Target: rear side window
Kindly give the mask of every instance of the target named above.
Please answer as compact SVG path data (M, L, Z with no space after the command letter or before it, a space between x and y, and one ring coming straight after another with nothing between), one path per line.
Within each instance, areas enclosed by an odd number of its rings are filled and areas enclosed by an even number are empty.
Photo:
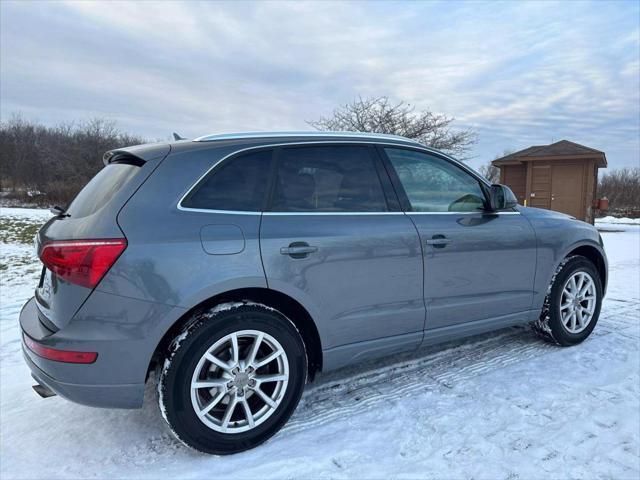
M140 169L137 165L126 163L113 163L106 166L79 192L67 210L70 215L74 218L79 218L91 215L100 209L127 183L131 180Z
M323 146L319 147L282 148L279 158L272 209L281 212L348 212L387 211L386 200L374 161L367 148L359 146Z
M272 150L263 150L238 156L223 162L220 168L216 168L196 186L193 190L182 202L182 206L188 208L234 211L262 211L270 168Z

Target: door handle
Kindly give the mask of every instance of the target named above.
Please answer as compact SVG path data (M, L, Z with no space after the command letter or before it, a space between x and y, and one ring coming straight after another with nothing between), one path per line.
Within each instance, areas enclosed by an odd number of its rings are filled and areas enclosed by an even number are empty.
M284 255L288 255L293 258L306 258L309 254L317 251L318 247L308 245L306 242L292 242L288 247L284 247L280 248L280 253Z
M426 240L426 245L431 245L435 248L444 248L447 244L451 243L451 240L446 238L444 235L433 235L431 239Z

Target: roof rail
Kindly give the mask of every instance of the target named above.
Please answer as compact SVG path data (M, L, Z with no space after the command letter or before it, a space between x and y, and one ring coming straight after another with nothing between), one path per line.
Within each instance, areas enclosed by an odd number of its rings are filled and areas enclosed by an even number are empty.
M278 132L247 132L231 133L215 134L198 137L193 141L202 142L240 139L263 138L300 137L337 138L385 139L399 141L416 145L421 145L419 142L402 136L385 134L362 132L306 131L282 131Z

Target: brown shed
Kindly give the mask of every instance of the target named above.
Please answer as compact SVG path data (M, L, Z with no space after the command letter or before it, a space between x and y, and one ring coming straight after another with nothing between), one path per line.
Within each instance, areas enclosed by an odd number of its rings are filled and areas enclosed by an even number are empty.
M595 214L598 168L606 168L607 162L604 152L564 140L549 145L533 146L495 160L491 163L500 169L500 182L511 188L521 204L529 206L554 210L568 214L593 224Z

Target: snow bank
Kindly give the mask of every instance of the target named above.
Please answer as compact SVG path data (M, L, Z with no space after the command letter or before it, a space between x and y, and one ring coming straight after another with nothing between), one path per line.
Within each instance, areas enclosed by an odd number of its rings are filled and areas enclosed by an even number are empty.
M595 219L596 224L597 223L622 224L636 225L640 225L640 218L630 219L632 218L619 218L611 216L608 216Z

